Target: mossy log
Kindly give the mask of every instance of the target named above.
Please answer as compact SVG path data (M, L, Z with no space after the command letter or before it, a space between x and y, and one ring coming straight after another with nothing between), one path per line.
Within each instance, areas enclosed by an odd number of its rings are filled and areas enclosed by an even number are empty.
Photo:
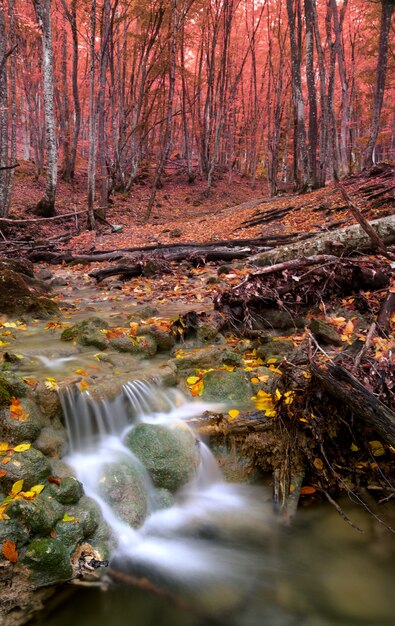
M330 254L336 256L342 256L351 254L356 251L363 251L371 248L372 244L371 239L358 223L351 226L346 227L308 239L302 242L291 243L256 255L249 259L257 265L265 266L303 257L306 257L323 254ZM375 231L383 242L387 245L395 243L395 214L369 222L370 225Z

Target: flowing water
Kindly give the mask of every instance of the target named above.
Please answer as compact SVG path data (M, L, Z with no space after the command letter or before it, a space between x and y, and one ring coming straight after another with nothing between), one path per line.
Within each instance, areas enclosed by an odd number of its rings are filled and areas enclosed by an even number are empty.
M148 579L164 594L159 597L131 587L111 587L106 593L96 590L80 591L55 618L45 618L45 625L103 626L108 624L142 626L298 626L391 626L395 609L393 587L395 580L391 555L391 533L362 511L351 507L348 511L354 521L364 528L364 533L358 533L344 522L333 509L325 507L300 513L298 522L292 530L283 528L273 517L269 493L265 488L225 483L214 458L206 445L200 441L200 465L194 479L177 493L173 505L163 509L158 508L158 493L145 469L124 443L125 435L139 423L156 423L171 427L180 420L200 414L208 407L199 402L188 402L176 390L164 391L147 383L136 381L124 386L122 394L112 401L96 401L88 392L78 393L69 387L61 396L70 442L70 453L66 461L73 467L87 494L98 502L116 540L110 566L126 575ZM143 525L136 530L120 519L99 492L99 482L105 464L124 461L134 464L143 475L148 495L149 513Z

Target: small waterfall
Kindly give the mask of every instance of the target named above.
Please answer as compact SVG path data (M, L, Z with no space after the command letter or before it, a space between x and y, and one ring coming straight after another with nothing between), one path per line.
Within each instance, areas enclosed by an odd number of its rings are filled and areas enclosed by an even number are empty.
M167 390L143 381L126 383L121 394L114 400L95 400L89 392L82 393L70 388L62 393L61 400L70 442L70 455L64 460L73 467L87 494L100 505L103 515L117 541L117 547L113 557L130 567L149 572L153 571L172 581L196 583L230 580L239 584L251 579L256 568L261 566L253 556L228 545L228 535L232 533L231 526L236 523L236 535L244 534L248 537L252 528L263 531L268 519L268 511L261 498L245 486L225 484L218 466L208 447L202 442L198 442L200 461L194 477L175 494L173 504L165 508L158 506L161 493L154 486L149 472L123 442L139 424L157 424L164 428L178 428L182 419L200 415L210 407L202 402L187 401L179 391ZM145 518L136 529L124 521L122 516L102 494L107 468L133 466L144 483L147 499ZM225 537L225 543L211 541L206 538L207 533ZM124 506L130 496L125 495L120 506Z

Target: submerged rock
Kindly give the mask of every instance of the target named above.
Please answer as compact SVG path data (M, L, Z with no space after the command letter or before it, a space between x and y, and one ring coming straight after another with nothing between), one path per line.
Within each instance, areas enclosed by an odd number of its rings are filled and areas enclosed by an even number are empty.
M63 341L75 341L81 345L86 346L94 346L100 350L104 350L107 348L108 344L106 337L101 331L108 328L108 324L99 318L91 318L80 322L80 323L65 329L59 338Z
M156 424L139 424L128 433L125 443L142 462L150 474L156 487L162 488L174 492L189 481L193 476L198 466L199 460L199 452L193 432L186 425L180 424L168 427Z
M129 336L118 337L110 340L110 346L115 349L121 352L126 352L133 354L140 355L147 358L150 358L156 354L157 346L155 339L149 335L142 335L137 337L127 337Z
M131 526L137 528L143 524L148 511L148 495L143 473L141 468L128 462L116 462L105 464L102 476L99 481L99 487L100 493L104 500L110 505L117 515Z

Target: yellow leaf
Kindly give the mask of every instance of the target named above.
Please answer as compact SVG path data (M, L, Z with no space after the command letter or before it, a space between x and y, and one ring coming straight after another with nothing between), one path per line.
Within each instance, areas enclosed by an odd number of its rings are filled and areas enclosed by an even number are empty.
M277 362L279 360L276 358L272 357L268 359L267 362L269 364L273 364Z
M275 394L274 393L275 397L275 398L277 401L281 399L282 395L279 389L277 388L276 387Z
M21 491L18 495L28 500L30 500L34 498L37 494L34 492L30 490L29 491L23 492Z
M260 382L259 378L255 377L251 378L251 383L256 384L258 384Z
M11 490L10 495L13 496L17 495L22 490L24 481L22 478L22 480L16 481L12 486Z
M188 385L194 385L199 382L199 377L195 376L189 376L186 381Z
M10 345L10 342L7 342L0 340L0 346L2 347Z
M17 452L24 452L30 449L31 445L30 443L26 443L24 444L20 444L14 447L14 451Z
M311 379L311 373L307 371L303 371L302 374L303 377L307 380Z
M0 451L7 451L9 448L9 444L5 442L0 442Z
M228 414L230 417L229 421L232 421L237 418L240 413L240 411L236 409L233 409L229 410Z
M34 486L33 486L30 491L34 492L37 495L41 493L45 487L45 485L39 484Z
M355 445L357 444L352 443L351 446L351 451L355 452L359 450L358 446Z
M385 454L385 450L382 443L380 441L372 440L374 441L369 441L369 443L372 453L375 457L383 456Z
M62 522L74 522L79 523L79 520L73 515L70 516L68 513L65 513L62 519Z
M317 470L322 471L324 467L323 461L321 459L317 458L312 462Z
M57 391L59 388L57 383L56 383L55 379L51 378L47 378L44 383L46 388L50 390Z
M266 383L269 379L269 375L260 375L259 377L258 375L259 381Z

